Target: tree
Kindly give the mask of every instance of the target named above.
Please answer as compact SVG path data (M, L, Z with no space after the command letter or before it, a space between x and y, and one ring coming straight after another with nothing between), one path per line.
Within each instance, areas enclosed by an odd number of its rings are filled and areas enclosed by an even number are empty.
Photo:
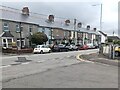
M40 32L36 32L38 33L34 33L31 37L31 40L33 44L40 45L47 42L48 40L48 38L46 34Z
M116 40L112 43L120 45L120 40Z
M107 43L112 42L114 41L110 38L109 37L107 41L109 42Z

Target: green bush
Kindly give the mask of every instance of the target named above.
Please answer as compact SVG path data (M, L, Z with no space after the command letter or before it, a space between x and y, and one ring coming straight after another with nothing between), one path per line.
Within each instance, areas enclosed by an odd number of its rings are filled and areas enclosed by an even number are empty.
M38 33L34 33L31 37L31 40L33 44L39 45L43 44L48 41L48 39L47 35L41 32L36 32Z
M112 43L120 45L120 40L116 40Z

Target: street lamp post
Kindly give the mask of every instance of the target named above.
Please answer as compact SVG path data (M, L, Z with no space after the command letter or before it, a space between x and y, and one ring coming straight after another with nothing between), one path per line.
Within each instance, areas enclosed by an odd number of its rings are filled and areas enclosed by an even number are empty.
M102 3L100 4L91 5L94 6L100 5L100 31L102 31Z
M100 4L101 6L101 10L100 21L100 29L102 32L102 4Z

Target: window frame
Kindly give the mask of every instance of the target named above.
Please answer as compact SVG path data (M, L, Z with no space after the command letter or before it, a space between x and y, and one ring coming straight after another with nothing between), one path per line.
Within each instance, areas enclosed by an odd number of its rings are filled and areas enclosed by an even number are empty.
M3 32L9 31L9 23L8 22L4 22L3 25ZM6 24L6 25L5 26L5 24ZM6 28L8 29L5 29Z
M30 34L33 30L33 25L29 25L29 32Z
M18 24L16 24L16 32L20 32L20 25ZM18 29L19 29L19 30L18 31Z

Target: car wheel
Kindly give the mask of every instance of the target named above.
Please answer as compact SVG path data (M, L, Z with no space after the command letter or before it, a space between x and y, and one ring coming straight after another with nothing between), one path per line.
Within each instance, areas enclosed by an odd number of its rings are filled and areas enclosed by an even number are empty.
M73 47L71 50L74 51Z
M51 53L51 50L49 50L49 53Z
M61 48L60 50L59 48L59 52L62 52Z
M43 50L42 51L41 49L40 54L43 54Z
M119 52L115 52L115 56L119 56Z
M68 49L66 49L66 52L68 52Z

